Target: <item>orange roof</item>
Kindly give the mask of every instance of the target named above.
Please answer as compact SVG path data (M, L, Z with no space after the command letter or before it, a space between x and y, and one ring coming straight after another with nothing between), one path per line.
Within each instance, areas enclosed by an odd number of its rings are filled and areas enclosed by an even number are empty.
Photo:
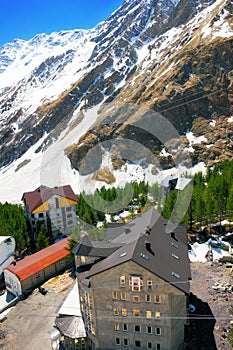
M60 260L70 253L64 248L68 247L68 239L70 238L65 238L58 242L46 248L45 248L34 254L27 256L23 259L17 262L15 266L10 264L6 269L6 270L10 271L16 275L18 279L22 281L46 268L50 265Z
M65 198L73 200L77 202L77 198L70 185L68 185L57 187L52 188L42 185L35 190L36 191L26 192L24 193L22 199L26 205L28 205L29 209L31 212L37 208L43 203L44 203L55 194Z

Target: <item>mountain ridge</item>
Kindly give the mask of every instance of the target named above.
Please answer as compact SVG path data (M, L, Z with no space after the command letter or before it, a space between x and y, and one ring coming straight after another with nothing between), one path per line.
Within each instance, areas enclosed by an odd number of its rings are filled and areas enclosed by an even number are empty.
M176 128L184 140L186 130L191 129L196 117L203 117L211 122L215 115L230 117L232 112L232 34L232 1L227 0L207 1L196 0L182 1L131 0L124 2L108 19L89 30L64 31L57 33L37 35L28 42L15 41L16 48L11 43L0 49L0 123L2 130L0 138L0 166L2 175L8 173L8 169L17 169L17 175L23 174L31 165L37 155L43 158L44 153L57 143L59 148L65 137L64 151L72 165L71 173L79 170L79 162L92 146L102 141L102 129L98 136L95 125L88 131L92 124L100 118L103 126L108 119L108 106L130 103L140 105L163 114ZM112 125L109 131L109 136L131 137L130 130ZM158 156L162 146L155 143L149 148ZM199 162L199 158L191 152L190 156L194 165ZM161 163L170 166L174 164L162 156ZM26 155L31 147L35 150L29 161ZM19 60L15 60L17 48L23 51ZM138 142L144 143L139 135ZM73 130L77 130L76 139ZM104 138L108 138L108 129ZM85 131L85 121L88 126ZM79 124L82 130L80 135Z

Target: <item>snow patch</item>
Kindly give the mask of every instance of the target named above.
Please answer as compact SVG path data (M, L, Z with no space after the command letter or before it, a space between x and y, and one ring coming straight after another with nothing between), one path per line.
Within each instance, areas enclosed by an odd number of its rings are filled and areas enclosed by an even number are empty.
M197 144L203 142L208 142L207 138L203 135L202 135L198 137L194 136L192 132L190 131L186 133L186 136L190 144L190 145Z

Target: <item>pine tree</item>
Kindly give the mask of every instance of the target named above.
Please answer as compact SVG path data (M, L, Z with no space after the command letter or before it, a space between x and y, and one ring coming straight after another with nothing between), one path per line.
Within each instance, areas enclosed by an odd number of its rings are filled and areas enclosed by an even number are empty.
M49 240L47 232L44 226L45 225L41 225L38 233L36 237L35 246L37 251L38 251L49 246Z

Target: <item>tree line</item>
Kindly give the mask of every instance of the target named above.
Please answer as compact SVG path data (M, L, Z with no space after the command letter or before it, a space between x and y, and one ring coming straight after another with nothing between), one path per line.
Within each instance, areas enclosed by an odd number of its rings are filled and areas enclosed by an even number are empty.
M192 230L204 225L206 226L217 221L220 222L224 219L233 219L233 161L226 162L215 164L213 168L208 167L205 175L200 172L193 176L193 180L192 197L182 222L188 225L188 229ZM178 190L172 190L166 199L163 207L162 214L167 218L169 218L175 205L178 194Z
M152 204L148 200L148 194L155 198L157 209L162 212L163 217L170 218L176 203L177 207L178 190L172 190L163 204L162 202L162 191L159 185L156 183L150 186L144 181L126 184L125 188L117 188L113 187L107 189L103 186L92 194L81 193L78 195L77 214L80 221L79 226L74 228L74 236L80 237L81 230L87 230L93 239L104 239L104 229L107 225L105 217L106 213L110 214L112 222L114 219L114 215L126 209L128 209L132 219L134 218L135 208L144 209ZM185 213L182 222L187 224L189 230L194 230L201 226L210 224L216 221L221 221L226 218L233 220L233 161L216 164L213 168L208 168L205 174L199 172L193 176L193 183L191 199L187 208L181 208ZM0 236L14 236L16 243L16 250L20 252L28 247L31 243L30 238L30 234L22 206L6 203L4 204L0 203ZM35 245L35 250L39 250L51 244L43 226L39 231ZM99 221L103 221L103 229L97 229L96 226Z

